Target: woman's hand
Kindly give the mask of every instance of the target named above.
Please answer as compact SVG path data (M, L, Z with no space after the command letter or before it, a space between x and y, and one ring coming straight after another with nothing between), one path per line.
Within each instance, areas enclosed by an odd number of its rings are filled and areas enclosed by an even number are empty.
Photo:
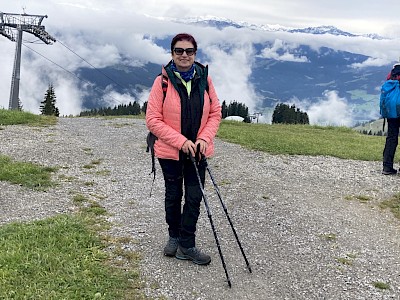
M182 145L181 149L184 153L189 155L189 152L194 158L195 156L198 148L201 154L205 155L208 145L209 144L205 141L201 139L199 139L195 142L197 143L194 143L190 140L186 140L184 144Z
M191 157L195 157L196 151L196 145L190 140L186 140L182 146L181 149L184 153L189 155L189 153L193 156Z
M199 150L201 154L205 155L208 145L209 144L205 141L201 139L198 139L195 144L195 149L199 149Z

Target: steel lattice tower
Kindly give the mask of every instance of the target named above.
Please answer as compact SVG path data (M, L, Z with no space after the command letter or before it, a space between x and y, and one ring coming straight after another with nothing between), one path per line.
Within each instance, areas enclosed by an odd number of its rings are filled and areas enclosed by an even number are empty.
M41 25L44 18L47 18L47 14L43 16L39 15L17 14L0 12L0 34L17 43L16 47L14 64L12 77L9 104L9 109L19 109L20 105L19 100L19 91L20 71L21 57L22 35L24 31L37 37L46 44L51 44L57 40L45 31L45 27Z

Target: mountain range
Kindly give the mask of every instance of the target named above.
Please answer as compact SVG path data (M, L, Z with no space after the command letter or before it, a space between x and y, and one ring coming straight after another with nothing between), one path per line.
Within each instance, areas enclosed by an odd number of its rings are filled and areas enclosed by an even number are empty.
M370 57L366 55L333 49L329 46L313 47L305 43L298 43L294 49L280 49L276 51L278 57L266 57L262 55L264 49L269 49L274 47L274 40L253 43L255 54L254 62L251 67L251 74L249 79L259 99L257 110L263 112L272 110L278 102L289 103L298 99L302 100L306 99L311 104L322 100L326 91L336 91L339 97L347 99L348 105L352 111L354 122L361 122L370 120L378 111L379 87L385 78L392 65L374 66L366 66L354 69L353 65L365 62ZM101 100L103 92L111 85L114 90L120 93L129 93L134 96L150 88L156 75L160 73L161 65L151 62L147 62L140 66L134 66L117 65L101 69L79 68L79 76L85 80L94 83L94 88L84 100L84 107L89 109L101 107L106 104ZM288 34L301 33L315 35L326 35L341 36L355 39L361 37L378 40L385 39L375 34L358 35L343 31L333 26L310 27L301 29L264 25L257 25L217 18L193 18L175 21L197 26L210 27L221 30L231 27L239 30L244 29L256 32L276 32L277 36L283 32L282 39ZM168 51L172 36L167 36L154 42ZM284 60L279 57L289 53L298 59L292 60ZM197 57L200 62L204 58L203 53L199 51Z

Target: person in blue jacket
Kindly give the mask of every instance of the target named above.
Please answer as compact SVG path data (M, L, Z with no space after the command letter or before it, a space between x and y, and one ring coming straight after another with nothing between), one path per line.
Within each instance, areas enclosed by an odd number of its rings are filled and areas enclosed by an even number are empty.
M396 150L398 143L398 139L400 124L400 118L387 118L388 126L388 130L384 149L383 154L383 167L382 174L387 175L397 175L397 170L393 167ZM400 63L394 65L392 69L388 75L386 79L389 80L400 80Z

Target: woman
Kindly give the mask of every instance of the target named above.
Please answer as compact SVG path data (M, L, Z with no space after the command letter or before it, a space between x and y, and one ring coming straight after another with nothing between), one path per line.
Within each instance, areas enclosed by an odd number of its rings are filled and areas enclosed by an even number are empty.
M146 121L148 129L158 138L154 145L155 155L158 159L162 170L165 183L165 205L166 221L168 225L169 238L164 250L164 255L192 261L197 264L204 265L209 264L211 260L210 256L202 252L196 247L195 238L196 225L200 211L200 205L202 198L202 193L193 163L189 160L189 155L196 157L203 155L208 158L214 151L213 140L217 132L221 118L221 107L212 81L208 74L208 68L195 61L197 49L197 44L193 36L184 32L175 36L171 42L171 51L172 59L162 70L162 75L157 77L154 82L149 96L146 113ZM200 159L197 165L201 180L204 186L205 172L205 166ZM181 205L183 194L183 186L185 190L183 211ZM167 87L162 81L167 79ZM165 96L163 90L166 86Z

